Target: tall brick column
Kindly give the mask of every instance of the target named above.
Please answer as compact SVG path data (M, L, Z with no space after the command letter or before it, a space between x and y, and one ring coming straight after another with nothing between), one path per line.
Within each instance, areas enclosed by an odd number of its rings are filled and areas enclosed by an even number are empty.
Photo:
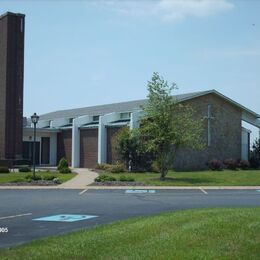
M0 159L16 159L22 157L22 146L23 124L23 91L24 69L24 25L25 15L21 14L9 13L9 12L0 16Z

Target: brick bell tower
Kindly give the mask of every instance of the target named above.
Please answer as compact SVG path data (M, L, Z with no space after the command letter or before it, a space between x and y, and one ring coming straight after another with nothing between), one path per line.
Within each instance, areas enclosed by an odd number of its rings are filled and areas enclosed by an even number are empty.
M24 37L25 15L8 12L0 16L0 160L18 159L22 158L23 119L23 92L24 70Z

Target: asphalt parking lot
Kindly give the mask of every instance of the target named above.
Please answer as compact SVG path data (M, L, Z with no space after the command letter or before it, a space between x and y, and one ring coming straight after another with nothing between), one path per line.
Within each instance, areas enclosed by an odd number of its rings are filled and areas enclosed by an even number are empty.
M0 190L0 228L8 228L8 232L0 232L0 248L15 246L21 244L34 240L50 236L62 234L76 230L94 227L95 226L133 217L151 215L169 211L182 210L196 208L229 207L251 207L260 206L260 191L256 190L200 190L165 190L147 191L136 193L133 191L127 192L124 190L89 190L85 192L81 192L77 190ZM73 222L45 221L34 219L52 216L61 214L63 218L65 214L91 215L96 217Z

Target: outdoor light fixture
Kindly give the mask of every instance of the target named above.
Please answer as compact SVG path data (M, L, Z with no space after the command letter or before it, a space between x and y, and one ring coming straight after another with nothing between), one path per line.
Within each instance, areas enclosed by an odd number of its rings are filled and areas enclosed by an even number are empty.
M31 116L31 121L34 125L34 134L33 149L33 179L35 179L35 152L36 148L35 150L36 140L36 124L37 124L39 120L39 116L35 113Z

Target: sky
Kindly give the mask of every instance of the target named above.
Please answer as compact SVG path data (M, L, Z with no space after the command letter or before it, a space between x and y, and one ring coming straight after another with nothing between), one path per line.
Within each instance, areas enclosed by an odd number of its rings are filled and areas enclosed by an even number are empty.
M177 94L214 89L256 112L260 113L260 1L256 0L168 0L126 1L122 0L92 1L11 1L0 0L0 14L8 11L26 14L24 105L24 115L29 116L34 112L41 114L57 110L90 106L145 98L147 94L147 81L151 79L153 72L157 72L170 82L175 82L179 89L172 94Z

